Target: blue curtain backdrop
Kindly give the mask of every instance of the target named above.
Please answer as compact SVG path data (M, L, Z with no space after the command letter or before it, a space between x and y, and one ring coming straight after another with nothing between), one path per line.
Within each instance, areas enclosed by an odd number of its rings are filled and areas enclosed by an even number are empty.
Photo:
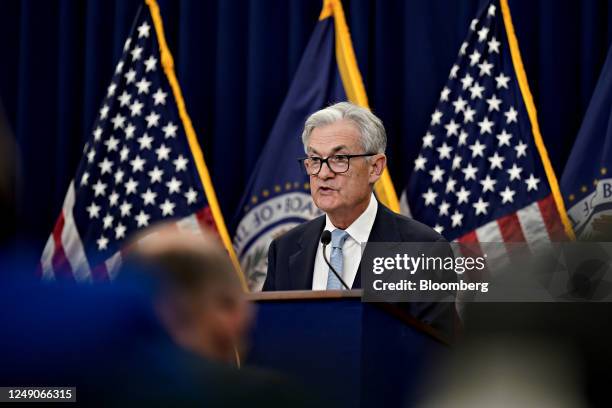
M0 2L0 37L3 43L0 66L0 94L21 151L21 173L17 225L22 237L41 245L50 232L82 152L83 146L140 1L134 0L4 0ZM192 0L159 1L167 35L189 111L204 150L225 218L231 222L249 175L270 130L319 13L321 2L314 0ZM429 0L344 0L344 6L358 61L373 110L383 119L388 131L391 174L398 192L404 187L431 113L471 20L483 1ZM555 169L560 176L612 39L612 0L509 0L510 6L530 85L536 101L543 135Z

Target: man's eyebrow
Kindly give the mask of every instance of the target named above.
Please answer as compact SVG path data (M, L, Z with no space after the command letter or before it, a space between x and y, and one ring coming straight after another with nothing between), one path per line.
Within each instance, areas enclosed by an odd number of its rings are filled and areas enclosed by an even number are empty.
M335 147L331 149L332 154L344 149L347 149L348 151L348 147L344 145L340 145ZM308 151L314 154L320 155L314 148L310 147L308 147Z
M348 147L344 145L341 145L337 146L332 149L332 153L335 153L339 151L344 149L348 150Z

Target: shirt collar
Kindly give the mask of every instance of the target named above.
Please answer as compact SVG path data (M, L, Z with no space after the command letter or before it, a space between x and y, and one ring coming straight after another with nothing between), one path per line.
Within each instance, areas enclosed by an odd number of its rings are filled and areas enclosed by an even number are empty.
M350 237L359 243L367 242L374 222L377 214L378 204L374 194L371 194L369 203L366 209L346 230ZM331 231L337 229L332 223L328 215L326 215L326 220L325 229Z

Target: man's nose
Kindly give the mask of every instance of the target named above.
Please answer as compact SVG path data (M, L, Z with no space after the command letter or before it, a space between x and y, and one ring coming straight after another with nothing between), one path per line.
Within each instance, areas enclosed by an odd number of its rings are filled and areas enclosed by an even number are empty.
M335 177L335 174L330 168L328 163L326 162L327 163L322 163L322 166L318 174L318 177L324 180Z

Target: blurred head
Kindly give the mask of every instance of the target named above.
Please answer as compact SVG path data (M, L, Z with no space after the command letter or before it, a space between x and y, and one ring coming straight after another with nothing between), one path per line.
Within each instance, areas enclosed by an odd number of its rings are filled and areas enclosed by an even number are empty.
M3 226L0 229L0 247L14 234L15 230L16 197L15 197L17 185L18 150L1 102L0 100L0 224Z
M145 235L136 238L130 257L131 270L136 269L147 274L147 279L153 280L155 309L162 323L172 337L180 346L213 360L229 362L235 361L236 348L243 347L246 333L250 325L251 317L250 305L246 301L241 284L225 250L221 245L217 237L210 233L196 234L179 230L173 224L159 226L145 232Z
M302 139L307 157L306 168L310 176L311 194L316 205L333 219L341 214L350 214L349 218L355 219L367 206L375 183L380 177L386 165L386 134L381 120L368 110L347 102L341 102L313 113L306 121ZM328 163L320 163L321 159L329 159ZM358 157L349 157L352 155L365 155ZM312 166L308 170L308 163Z

